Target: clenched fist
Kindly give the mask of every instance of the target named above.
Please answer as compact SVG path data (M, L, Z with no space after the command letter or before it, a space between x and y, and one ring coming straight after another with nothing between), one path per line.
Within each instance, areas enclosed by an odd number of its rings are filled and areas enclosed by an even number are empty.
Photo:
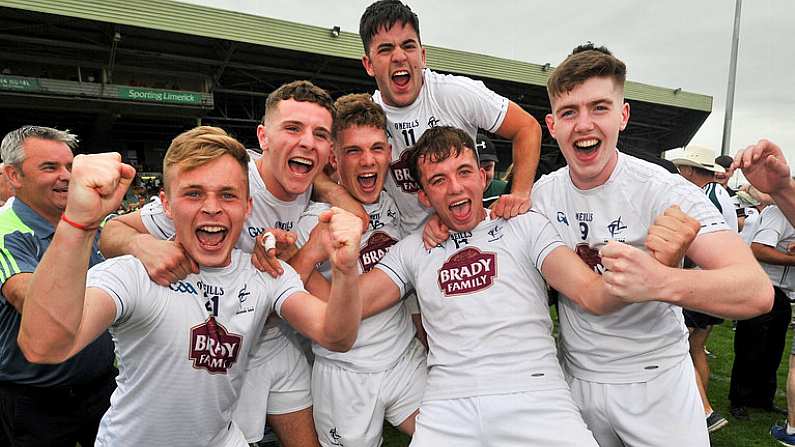
M117 153L104 153L100 154L77 155L73 162L66 209L64 213L70 220L88 227L98 227L101 221L109 214L118 208L127 190L135 175L135 169L131 166L121 162L121 155Z
M319 214L319 223L328 223L327 236L323 238L326 251L333 268L346 273L357 270L361 237L361 229L362 221L356 216L340 208L334 207Z
M656 218L648 233L645 245L654 258L664 265L675 267L679 265L688 249L700 230L700 222L686 214L678 206L674 205L666 209L664 213Z

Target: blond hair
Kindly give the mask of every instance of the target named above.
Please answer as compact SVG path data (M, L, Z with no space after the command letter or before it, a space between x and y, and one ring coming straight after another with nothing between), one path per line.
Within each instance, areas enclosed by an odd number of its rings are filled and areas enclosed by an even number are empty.
M200 126L184 132L173 139L165 155L163 163L164 187L168 189L168 171L174 167L178 167L186 171L202 166L225 155L230 155L239 163L245 173L247 172L249 159L248 153L243 145L220 128L208 126ZM246 183L249 177L246 175ZM248 182L246 187L248 191Z

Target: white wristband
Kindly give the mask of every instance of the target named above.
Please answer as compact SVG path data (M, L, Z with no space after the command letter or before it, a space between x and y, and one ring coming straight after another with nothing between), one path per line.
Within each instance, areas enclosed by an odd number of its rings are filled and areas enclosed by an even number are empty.
M263 236L262 241L262 245L267 253L269 250L277 248L276 247L276 239L274 235L270 232L266 232Z

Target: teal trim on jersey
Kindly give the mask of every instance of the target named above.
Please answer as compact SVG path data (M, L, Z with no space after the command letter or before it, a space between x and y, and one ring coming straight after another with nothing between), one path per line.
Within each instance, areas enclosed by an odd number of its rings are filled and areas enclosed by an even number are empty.
M706 189L706 193L710 201L714 204L721 214L723 214L723 210L719 200L717 196L716 187L717 183L710 183L704 186L708 189Z
M0 212L0 271L0 283L4 283L7 279L20 271L16 261L8 249L5 248L5 236L17 232L25 234L34 234L34 231L21 220L12 207Z

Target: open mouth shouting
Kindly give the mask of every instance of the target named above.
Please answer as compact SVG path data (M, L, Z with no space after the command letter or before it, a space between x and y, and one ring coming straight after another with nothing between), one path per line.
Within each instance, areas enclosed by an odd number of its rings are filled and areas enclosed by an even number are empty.
M365 173L357 176L357 181L359 186L363 191L370 192L374 190L376 186L378 178L377 173Z
M574 145L575 153L578 158L582 160L589 160L597 155L598 150L601 146L601 140L594 138L589 138L585 139L575 140Z
M310 172L313 168L315 164L312 160L302 157L293 157L288 160L288 164L290 171L296 174L304 175Z
M448 207L450 211L453 218L459 221L466 221L471 213L471 199L462 199L451 203Z
M206 250L214 250L219 248L225 240L228 233L228 228L220 225L202 225L197 228L195 232L197 239L199 242L201 247Z
M394 72L391 77L393 83L401 88L405 88L409 83L411 79L410 71L403 69Z

